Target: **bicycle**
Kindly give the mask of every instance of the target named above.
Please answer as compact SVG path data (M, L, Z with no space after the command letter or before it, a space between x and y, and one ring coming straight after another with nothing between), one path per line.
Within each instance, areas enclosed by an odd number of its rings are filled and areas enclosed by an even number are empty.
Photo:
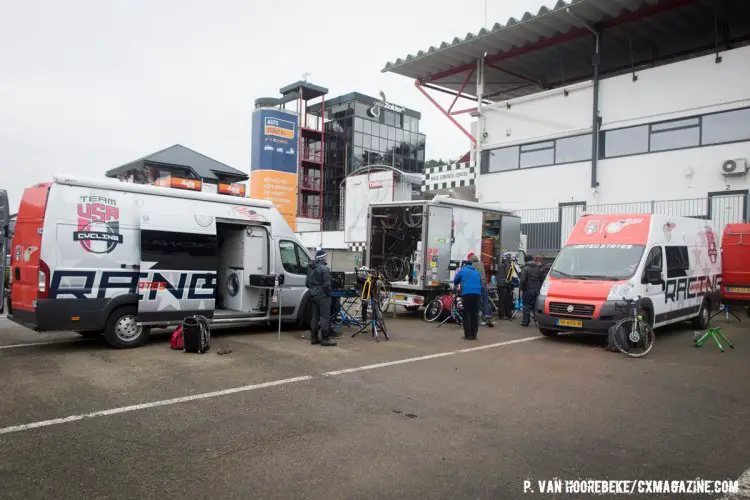
M642 357L648 354L652 349L655 339L655 335L653 329L645 319L641 305L641 295L633 299L623 297L624 306L616 305L621 311L624 307L628 309L628 316L622 319L615 324L610 333L608 340L622 353L630 357Z
M444 293L439 295L426 305L423 317L425 321L432 322L442 317L445 311L450 311L454 301L454 295L451 293Z

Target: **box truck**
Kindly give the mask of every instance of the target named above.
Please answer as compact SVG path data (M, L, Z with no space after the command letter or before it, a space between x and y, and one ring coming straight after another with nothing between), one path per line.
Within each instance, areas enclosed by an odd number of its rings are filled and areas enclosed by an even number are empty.
M138 347L148 339L150 328L179 324L186 316L201 315L216 325L238 326L266 322L280 313L282 320L304 323L310 315L305 280L310 256L277 209L268 201L105 180L57 176L51 181L24 190L11 245L11 306L8 318L36 331L76 331L85 336L103 335L110 345L117 348Z
M450 288L453 273L466 259L470 251L479 256L488 272L488 279L501 255L505 253L518 253L520 243L520 218L507 211L482 204L439 196L430 200L371 204L368 212L365 265L370 268L379 268L390 284L391 296L390 304L403 306L409 310L416 310Z

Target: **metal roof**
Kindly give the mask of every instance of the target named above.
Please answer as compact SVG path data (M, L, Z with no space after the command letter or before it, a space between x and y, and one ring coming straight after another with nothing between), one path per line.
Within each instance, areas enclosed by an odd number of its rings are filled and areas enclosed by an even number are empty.
M325 100L325 107L327 111L337 105L353 101L358 101L369 106L371 106L382 100L357 92L351 92L346 94ZM404 106L403 114L419 119L421 119L421 113L415 110L405 107ZM317 102L309 107L309 112L314 113L319 112L322 104Z
M601 29L601 51L600 74L615 74L715 50L717 45L720 50L747 43L750 38L750 0L740 0L559 0L553 8L541 7L535 15L527 11L520 19L511 18L504 24L495 24L491 30L482 29L476 34L469 33L463 38L457 38L386 64L382 71L396 73L456 93L466 81L462 94L476 97L476 63L485 55L485 97L496 102L591 78L594 37L589 27Z
M126 173L131 170L140 168L144 162L149 162L188 168L194 172L197 176L203 179L218 180L219 177L230 177L237 180L243 181L249 178L248 174L236 169L179 144L177 144L105 172L107 177L113 177Z

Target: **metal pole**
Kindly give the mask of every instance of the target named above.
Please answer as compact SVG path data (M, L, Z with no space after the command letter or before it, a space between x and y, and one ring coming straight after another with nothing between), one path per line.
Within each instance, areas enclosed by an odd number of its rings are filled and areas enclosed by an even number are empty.
M599 82L600 46L600 31L594 32L594 41L595 45L593 59L593 107L592 130L592 156L591 179L591 187L595 188L599 186L597 178L599 147L600 121L599 120Z
M278 324L277 341L280 341L281 328L282 300L282 290L279 285L279 276L277 275L275 279L275 283L274 285L275 291L278 290Z

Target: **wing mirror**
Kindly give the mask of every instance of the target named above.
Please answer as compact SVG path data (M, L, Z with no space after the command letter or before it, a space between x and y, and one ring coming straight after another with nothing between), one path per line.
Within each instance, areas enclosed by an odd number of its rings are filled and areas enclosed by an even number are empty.
M649 284L661 284L662 280L662 271L660 267L653 266L646 269L644 274L644 281Z

